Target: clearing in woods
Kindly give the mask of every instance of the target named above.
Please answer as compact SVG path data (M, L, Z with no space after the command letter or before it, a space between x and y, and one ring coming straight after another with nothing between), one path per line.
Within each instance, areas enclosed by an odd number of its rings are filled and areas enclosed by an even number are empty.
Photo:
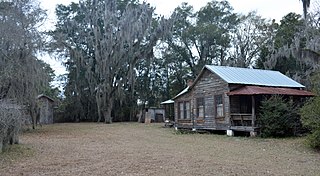
M224 135L208 134L187 134L177 133L172 129L162 128L161 124L116 123L112 124L79 123L71 124L56 124L42 127L37 130L25 133L21 137L21 145L13 147L13 151L6 154L0 154L0 175L61 175L65 176L84 175L199 175L320 175L320 154L305 147L303 143L304 138L274 139L269 139L238 137L228 137Z

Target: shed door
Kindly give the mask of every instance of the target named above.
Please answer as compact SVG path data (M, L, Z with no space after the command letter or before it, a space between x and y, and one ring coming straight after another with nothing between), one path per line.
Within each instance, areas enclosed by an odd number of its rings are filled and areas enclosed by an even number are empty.
M156 112L155 121L158 122L163 122L163 114L157 113Z

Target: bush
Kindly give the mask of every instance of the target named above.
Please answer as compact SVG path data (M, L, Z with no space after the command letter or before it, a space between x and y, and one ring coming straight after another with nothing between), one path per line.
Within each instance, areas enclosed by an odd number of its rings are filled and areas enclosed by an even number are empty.
M312 148L320 150L320 129L316 130L313 130L311 134L309 136L308 134L307 141L308 143Z
M295 107L292 100L285 101L283 97L277 96L271 96L270 98L262 101L261 109L257 121L261 129L260 134L261 137L281 137L294 136L297 129L301 124L299 116Z
M314 148L320 149L320 97L315 97L309 101L301 108L300 112L303 125L304 125L310 129L311 130L311 134L308 136L307 140L310 146Z

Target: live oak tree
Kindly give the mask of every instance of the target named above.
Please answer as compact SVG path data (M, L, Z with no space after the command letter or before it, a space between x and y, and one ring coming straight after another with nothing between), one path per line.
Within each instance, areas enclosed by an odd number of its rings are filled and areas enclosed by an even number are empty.
M47 65L37 58L37 52L43 47L42 34L37 30L42 23L46 16L45 11L40 8L35 1L29 0L13 0L11 1L1 1L0 6L0 11L1 15L0 22L0 81L1 82L0 89L0 99L14 99L20 104L27 106L32 116L33 126L34 127L36 120L37 107L36 106L36 97L43 89L49 87L50 76L46 71Z
M181 90L185 88L186 80L194 78L193 72L197 72L193 68L194 62L196 62L195 57L193 52L192 54L192 47L189 43L190 36L189 29L193 26L194 14L193 7L187 4L188 3L183 3L173 11L176 18L173 28L172 36L165 41L166 45L162 48L161 55L162 59L164 60L162 68L164 69L166 86L167 98L161 100L166 100L171 98L178 94Z
M304 16L305 20L307 18L308 10L309 6L310 8L310 4L311 0L300 0L302 1L303 9Z
M294 52L295 48L295 38L297 34L303 27L303 22L300 15L294 13L290 13L285 16L281 20L276 33L273 43L273 47L275 47L270 50L275 50L276 52L271 53L270 58L274 58L273 64L273 68L291 76L296 72L299 68L298 58Z
M21 125L24 123L24 120L31 121L34 129L37 121L38 108L36 99L38 95L46 90L49 92L51 91L50 82L53 76L53 72L49 65L38 59L37 54L42 48L43 44L42 37L42 33L37 30L39 28L46 16L45 11L40 8L36 1L32 0L13 0L9 1L1 1L0 4L0 150L9 143L18 143L18 136ZM31 119L24 119L25 113L22 109L26 109L31 116Z
M172 37L166 41L167 46L163 52L163 57L166 61L167 65L166 69L169 74L167 81L168 81L168 89L172 97L186 87L187 80L194 79L199 73L203 66L207 64L228 65L228 50L232 47L231 42L231 33L235 32L236 27L239 22L238 15L234 13L232 8L227 1L219 1L213 0L196 12L194 11L193 7L184 2L178 7L176 8L174 12L176 19L174 24Z
M318 95L307 102L302 108L300 112L303 124L312 131L308 136L307 141L310 146L317 149L320 149L320 107L320 100L319 96L320 92L319 81L320 75L319 70L320 52L320 48L319 44L320 36L320 8L319 6L309 13L309 17L303 32L303 35L305 44L303 50L304 52L305 62L313 64L313 69L310 75L310 79L312 91Z
M59 6L57 10L59 21L57 24L57 30L53 32L58 48L65 50L70 57L68 65L70 69L74 70L75 77L74 88L78 86L79 81L83 82L83 86L77 89L73 89L72 95L82 96L84 91L88 92L89 96L95 97L96 108L98 117L97 122L103 119L107 123L111 123L112 119L111 114L114 109L115 102L128 100L127 91L134 93L136 76L136 64L142 60L147 60L153 57L153 48L162 37L166 37L170 30L171 21L163 18L157 19L152 18L154 10L149 4L143 3L141 4L134 1L127 1L123 4L124 1L108 0L89 0L87 1L82 1L78 4L74 3L68 7L64 6Z
M268 31L267 27L268 21L256 14L256 12L251 12L246 15L240 15L239 19L239 23L236 27L236 30L230 35L232 36L231 43L232 46L229 52L230 56L228 61L229 65L240 67L248 67L252 65L255 65L255 61L259 58L260 52L262 47L267 44L269 36L268 35Z
M306 21L302 19L300 15L294 13L290 13L283 17L279 24L271 24L269 28L273 28L272 34L273 39L261 48L261 56L258 61L258 67L262 68L271 69L277 70L285 74L302 83L308 87L310 87L310 78L315 71L319 68L319 47L316 46L319 40L319 27L316 15L314 18L310 18Z
M227 65L227 51L231 46L231 38L230 33L234 33L237 25L239 22L238 15L232 11L233 9L230 4L226 1L210 1L205 7L201 8L197 14L197 25L194 30L197 32L197 35L193 37L193 43L196 48L199 60L197 66L198 64L198 70L202 68L206 64Z

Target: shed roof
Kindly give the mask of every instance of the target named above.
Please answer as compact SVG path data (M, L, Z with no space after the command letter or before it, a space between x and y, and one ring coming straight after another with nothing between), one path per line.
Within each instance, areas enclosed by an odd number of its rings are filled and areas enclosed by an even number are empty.
M216 74L228 83L235 84L257 85L263 86L280 87L284 87L301 88L306 87L286 76L278 71L255 69L242 68L234 67L220 66L206 65L205 68L206 68L210 71Z
M229 92L228 95L285 95L304 96L314 96L316 95L311 92L303 90L288 88L283 88L269 87L251 86L245 86L240 88Z
M50 97L43 94L41 94L37 96L37 99L44 98L42 97L46 98L51 101L54 102L54 100Z

